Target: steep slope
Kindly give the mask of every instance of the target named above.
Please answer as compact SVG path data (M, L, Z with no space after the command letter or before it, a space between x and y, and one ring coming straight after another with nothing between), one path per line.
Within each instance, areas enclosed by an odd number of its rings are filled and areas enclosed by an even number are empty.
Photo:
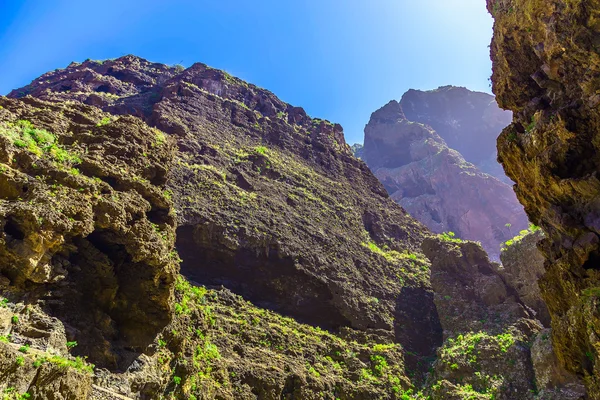
M181 273L197 287L180 278L172 322L157 336L157 328L146 330L155 339L136 357L126 357L117 364L104 363L102 354L91 355L83 340L72 352L90 356L90 361L109 368L95 373L92 398L102 398L98 393L106 390L146 399L162 396L212 398L217 394L223 398L398 398L409 386L408 376L418 381L442 340L442 331L429 282L429 264L419 248L429 232L394 203L364 163L354 158L339 126L308 117L302 109L284 103L268 92L199 63L185 70L153 63L131 56L104 62L88 61L48 73L25 88L13 92L10 96L52 107L85 107L100 116L89 129L110 132L119 143L128 143L130 132L122 128L121 121L134 121L149 130L147 141L162 138L152 149L169 148L171 159L156 184L168 207L168 212L149 210L148 221L169 217L169 233L156 221L152 231L172 245L172 229L176 229L176 249L181 259ZM124 177L109 175L104 181L121 191ZM98 234L100 251L113 251L113 242ZM39 125L50 130L66 133L73 123L65 120L59 127ZM177 258L167 247L153 251L156 257ZM142 165L153 152L141 149ZM102 180L105 174L94 170L87 173ZM19 295L7 303L18 310ZM68 248L81 254L80 242ZM204 285L226 288L218 291L207 290ZM143 236L133 244L143 250ZM110 146L126 159L128 152ZM169 293L172 286L156 280ZM23 318L24 329L29 329L30 321ZM231 291L252 302L241 301Z
M598 214L600 207L600 185L597 174L600 166L599 149L600 101L598 76L600 72L599 33L600 2L595 0L573 1L550 1L528 0L498 1L487 0L487 5L495 20L491 53L493 61L493 88L501 107L512 110L514 114L513 123L504 130L498 141L499 158L508 176L516 182L516 193L532 221L542 227L546 235L542 245L546 272L541 282L541 290L552 318L552 341L559 360L568 370L585 378L590 398L600 399L600 233Z
M499 108L494 97L486 93L472 91L462 87L444 86L432 91L409 90L402 97L400 104L408 120L418 122L430 126L442 137L449 147L457 151L469 162L477 166L480 170L493 176L506 183L511 184L497 160L496 139L500 133L511 121L512 113Z
M527 220L510 187L491 176L480 172L474 165L467 163L458 152L449 148L445 142L436 132L422 124L408 121L405 117L399 103L393 101L374 113L365 129L365 140L362 156L371 169L384 185L392 198L400 204L413 216L435 232L453 231L463 239L479 241L494 260L499 259L501 243L513 237L512 232L527 228Z
M418 251L425 232L422 227L393 203L365 165L354 158L344 140L341 126L308 117L302 109L284 103L269 92L201 64L196 64L183 71L130 56L101 63L89 61L43 75L28 86L10 93L14 98L26 94L54 101L75 100L93 104L115 114L129 113L138 116L177 139L179 151L168 185L173 194L178 221L177 247L183 261L182 273L200 283L223 285L257 304L324 328L335 329L344 326L391 330L408 349L420 354L430 354L438 340L439 325L427 280L427 267L409 257ZM407 323L420 320L421 332L406 328Z

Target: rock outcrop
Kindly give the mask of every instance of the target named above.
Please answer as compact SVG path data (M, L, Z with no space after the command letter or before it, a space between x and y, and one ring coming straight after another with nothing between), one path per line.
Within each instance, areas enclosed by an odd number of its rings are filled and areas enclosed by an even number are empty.
M503 131L498 140L499 158L508 176L516 183L515 190L531 221L542 227L546 235L540 247L544 255L546 272L540 284L542 293L552 319L552 343L558 359L567 370L585 379L590 399L600 399L600 236L599 214L600 206L600 183L597 176L600 165L599 151L600 101L598 78L600 70L600 54L598 50L600 3L594 0L577 1L501 0L488 0L487 5L495 20L491 52L493 63L493 89L500 107L514 111L513 123Z
M526 308L513 288L508 285L496 270L498 265L489 261L487 255L479 245L443 235L436 239L427 239L423 246L424 252L431 261L431 280L435 295L434 299L440 316L446 342L438 351L438 359L434 366L428 389L434 399L490 398L501 399L532 399L536 389L535 376L528 345L543 327Z
M25 102L0 98L0 220L2 231L0 239L0 271L7 281L9 293L25 295L27 304L38 304L48 313L61 319L67 328L69 339L79 342L78 350L102 367L117 368L139 354L169 322L172 308L174 279L178 270L174 248L175 221L171 212L171 202L164 192L167 173L175 154L174 145L163 133L130 116L115 118L95 108L74 104L57 104L28 98Z
M525 235L522 238L511 243L504 248L500 256L502 263L497 269L504 281L516 291L522 301L529 309L533 311L536 319L542 322L545 327L550 327L550 316L546 305L542 297L538 283L545 273L544 264L544 258L541 252L538 250L537 245L543 238L543 232L539 230Z
M512 113L499 108L494 97L487 93L471 91L463 87L445 86L431 91L409 90L403 95L400 104L408 120L421 123L431 127L442 137L449 147L457 151L469 162L475 165L483 172L491 175L508 184L512 184L497 161L496 140L500 132L512 121Z
M403 254L418 253L422 239L426 234L422 226L396 206L363 163L355 159L344 139L341 126L308 117L303 109L282 102L271 93L199 63L183 71L130 56L100 63L89 61L45 74L24 88L13 91L10 96L19 97L26 94L52 101L74 100L94 105L114 114L132 114L174 137L179 149L176 162L168 177L167 186L172 193L178 220L177 245L184 275L202 284L223 285L258 305L292 316L304 322L334 330L341 327L388 330L412 352L431 355L441 336L426 272ZM421 331L407 328L409 322L419 321Z
M453 231L459 238L480 241L492 259L499 260L500 245L514 236L512 232L527 228L527 219L511 188L492 176L481 172L473 164L466 162L460 153L448 147L445 141L431 128L419 123L407 120L398 101L392 101L371 115L371 119L365 130L365 140L362 156L371 169L381 181L393 199L401 205L413 216L435 232Z

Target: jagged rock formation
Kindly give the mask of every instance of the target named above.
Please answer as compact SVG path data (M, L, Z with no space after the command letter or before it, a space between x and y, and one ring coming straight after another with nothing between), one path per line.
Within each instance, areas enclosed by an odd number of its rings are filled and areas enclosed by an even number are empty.
M598 74L600 70L600 55L598 49L600 3L593 1L488 0L487 5L495 20L491 52L493 63L493 88L500 106L514 111L513 123L504 130L498 141L499 158L508 176L516 182L515 192L533 223L542 226L546 236L540 247L546 259L546 272L541 282L541 290L552 318L552 341L558 360L570 371L585 379L590 398L600 399L600 246L598 216L600 208L600 185L597 175L600 166L598 138L599 114Z
M512 120L512 113L499 108L494 97L486 93L472 91L463 87L445 86L431 91L409 90L403 95L400 104L408 120L421 123L430 126L442 137L449 147L457 151L469 162L475 165L483 172L491 175L506 183L511 184L497 160L496 139L499 134Z
M47 312L63 320L68 329L69 339L79 341L79 349L101 366L115 368L128 362L146 347L170 320L173 287L177 266L173 253L175 225L170 202L163 191L168 169L174 157L174 145L163 134L135 118L127 116L115 119L95 108L73 104L57 104L31 99L21 102L0 97L0 237L0 271L10 282L9 292L26 294L28 304L38 304Z
M549 329L542 330L542 323L536 319L536 313L521 298L521 292L532 302L531 289L518 291L505 280L499 264L490 262L486 254L479 245L442 235L438 238L426 239L423 245L424 252L431 261L431 280L435 295L435 303L440 315L446 341L440 349L425 391L433 399L568 399L579 400L585 398L586 391L581 381L560 366L549 338ZM537 242L539 235L529 235L527 242Z
M132 397L155 398L162 396L209 398L217 393L223 398L399 398L410 385L407 376L417 382L443 337L429 282L428 262L419 248L428 231L393 202L365 164L353 157L340 126L308 117L302 109L282 102L269 92L198 63L184 71L128 56L102 63L89 61L49 73L10 95L23 100L2 100L13 107L36 103L45 108L74 107L94 115L94 119L69 114L56 120L51 116L39 120L33 115L18 116L56 135L87 155L73 164L71 174L107 186L109 198L126 211L114 215L125 226L113 229L109 204L92 216L99 232L70 243L48 270L61 272L75 263L85 284L97 268L116 272L117 283L110 282L109 289L88 298L73 297L72 303L101 302L97 319L70 336L72 321L61 318L66 334L56 341L78 340L72 354L89 355L90 360L108 369L95 372L91 398L100 398L108 392ZM127 283L136 286L137 267L150 263L172 274L168 280L151 280L169 294L177 256L182 257L181 273L199 285L221 285L255 304L245 304L227 290L207 292L203 286L191 287L181 277L173 314L162 312L163 319L147 316L150 329L125 331L139 320ZM108 171L87 166L103 146L86 146L92 140L102 141L118 156L105 158ZM102 318L107 308L123 306L133 314L129 321L116 314L113 322ZM102 336L94 332L98 326L107 347L96 353L80 338L91 332L90 342ZM159 303L160 296L136 295L147 313L155 313L152 301ZM25 291L8 296L18 278L11 276L11 284L3 293L17 309ZM170 149L158 174L154 152ZM144 347L136 341L141 331L153 336L152 344ZM147 244L163 243L165 247L152 249L153 260L146 260ZM67 192L73 200L94 208L96 203ZM173 321L156 337L156 328L172 315ZM122 147L134 139L145 144L132 150ZM130 125L141 126L144 142ZM177 253L170 252L175 228ZM285 318L263 310L270 309L293 318ZM16 194L12 205L25 206ZM118 358L109 363L108 355L117 353ZM145 280L154 268L140 274ZM54 308L41 310L56 316ZM150 279L142 288L151 291ZM127 331L125 343L117 341ZM24 330L31 325L23 318Z
M527 220L510 187L497 179L478 170L473 164L467 163L457 151L449 148L444 140L433 130L425 125L406 120L399 102L393 101L371 115L371 119L365 130L365 140L362 156L371 169L384 185L391 197L404 207L409 213L435 232L453 231L461 238L480 241L491 257L497 261L500 253L500 244L512 237L514 231L527 228Z
M543 238L543 232L539 230L526 235L521 239L505 247L501 253L500 257L502 264L497 270L507 284L516 290L520 298L527 307L534 312L535 318L541 322L546 327L550 327L550 316L541 294L538 282L544 274L544 258L541 252L538 250L537 245Z
M181 272L200 283L224 285L255 303L325 328L336 329L343 326L390 330L408 348L419 353L431 353L438 341L439 328L426 275L406 257L391 257L369 250L368 244L398 252L418 252L424 232L422 226L396 207L362 162L357 161L344 141L341 126L308 117L302 109L282 102L271 93L199 63L184 71L128 56L101 63L89 61L43 75L24 88L12 92L11 96L31 95L53 101L75 100L96 105L114 114L134 114L176 138L180 151L168 183L178 215L177 247L183 262ZM421 319L423 332L405 329L407 322ZM414 301L420 308L406 307ZM407 274L397 274L400 265Z

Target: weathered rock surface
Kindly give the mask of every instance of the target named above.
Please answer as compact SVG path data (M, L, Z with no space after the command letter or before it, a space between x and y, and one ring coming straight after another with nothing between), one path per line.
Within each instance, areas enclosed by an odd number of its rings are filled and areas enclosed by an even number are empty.
M25 295L28 303L40 304L45 311L63 320L68 329L69 339L80 342L78 349L99 365L116 368L143 350L170 320L174 279L178 268L173 253L175 222L171 213L171 203L163 192L168 168L174 156L174 146L162 133L135 118L127 116L115 119L95 108L74 104L56 104L29 98L23 101L0 98L0 222L2 229L0 240L0 272L11 281L8 293Z
M515 290L523 303L534 312L535 318L541 322L546 327L550 327L550 316L546 305L541 294L538 282L545 273L544 264L544 258L541 252L538 250L537 245L543 238L543 232L539 230L526 235L521 239L504 248L500 257L503 265L498 266L497 270L507 284Z
M469 162L475 165L483 172L491 175L508 184L513 184L506 176L501 166L497 161L496 140L501 131L512 122L512 113L499 108L494 97L487 93L471 91L463 87L445 86L431 91L410 90L403 95L400 104L408 120L421 123L431 127L442 137L449 147L457 151Z
M531 221L542 227L546 234L541 249L546 259L546 272L541 282L541 290L552 319L552 341L558 360L570 371L585 379L590 398L600 399L600 233L598 211L600 207L600 183L597 176L600 165L599 150L600 102L598 75L600 71L600 54L598 50L600 2L594 0L576 1L541 1L537 0L497 1L488 0L487 5L495 20L491 52L493 63L493 88L500 106L514 112L513 123L504 130L498 141L499 158L508 176L516 182L515 190Z
M564 369L559 362L555 354L551 339L551 329L545 329L536 338L531 348L531 355L536 378L536 383L539 390L539 399L556 400L575 400L584 399L586 395L586 391L582 381L578 379L574 374L570 373Z
M441 318L446 343L440 348L428 389L434 399L490 398L501 399L533 399L536 388L534 371L528 345L542 328L540 322L534 319L513 288L506 284L497 270L498 265L489 261L487 255L478 244L444 237L436 239L427 239L423 245L424 252L431 261L431 280L435 295L434 300Z
M95 105L114 114L133 114L176 138L179 150L176 162L168 177L178 218L177 245L185 275L203 284L223 285L257 304L324 328L384 329L393 332L398 341L417 354L431 354L442 338L425 266L419 266L407 257L389 255L419 253L421 240L426 234L423 227L390 200L384 189L363 163L354 158L344 139L341 126L308 117L303 109L282 102L271 93L199 63L183 71L130 56L100 63L89 61L45 74L30 85L10 93L16 97L27 94L53 101L75 100Z
M104 228L72 242L49 267L22 277L7 266L5 273L12 279L7 295L22 282L47 282L57 278L59 301L39 304L58 304L57 308L42 308L49 316L59 316L68 341L72 331L91 333L72 350L107 369L95 369L94 386L85 388L93 399L110 398L111 392L130 398L264 398L349 399L400 398L411 385L408 376L418 382L443 338L429 280L429 266L419 247L429 232L392 201L364 163L354 158L339 126L308 117L302 109L282 102L271 93L198 63L183 71L130 56L102 63L90 61L52 72L11 94L12 98L29 94L42 99L4 100L7 105L40 104L49 109L74 107L94 115L88 128L72 128L88 119L70 114L60 118L11 117L27 119L60 137L73 133L71 144L84 153L69 174L108 186L110 201L126 210L124 215L93 211L96 203L69 191L64 197L92 208L89 229L118 217L123 229ZM97 320L76 322L78 311L64 317L59 311L64 301L73 309L112 300L110 289L84 298L73 293L92 284L91 276L77 282L69 268L93 273L104 266L103 272L131 272L123 282L134 283L140 268L154 263L173 273L167 281L154 280L169 293L178 254L182 259L182 274L202 285L226 286L218 293L180 281L174 313L159 312L167 321L147 315L150 328L127 331L126 321L105 319L103 307L93 316ZM106 158L105 168L85 168L94 149L103 152L102 145L87 149L88 139L102 142L119 156ZM157 179L141 167L156 171L155 153L168 149ZM139 126L148 147L122 148L129 140L138 143L138 133L128 125ZM122 298L138 292L122 283L109 282ZM149 301L144 310L153 314L152 295L136 295L139 302ZM137 321L136 305L119 301L131 314L131 325ZM165 324L172 315L173 320L157 337L158 324ZM13 300L18 305L26 291L16 291ZM253 302L253 307L231 294L230 290ZM143 258L149 246L162 245L149 251L155 259ZM148 335L144 344L135 341L142 332ZM177 253L171 251L176 226ZM13 205L25 206L15 194ZM285 318L264 309L269 309L294 318ZM100 344L95 348L88 347L86 340ZM133 226L150 226L139 233ZM55 334L57 344L66 341ZM17 234L10 225L8 235Z
M480 241L492 259L499 260L500 244L514 236L511 232L527 228L527 219L511 188L497 179L478 170L474 165L467 162L457 151L450 149L442 138L433 130L425 125L406 120L399 102L393 101L374 113L365 129L365 143L362 152L363 158L394 199L413 216L435 232L453 231L459 238Z

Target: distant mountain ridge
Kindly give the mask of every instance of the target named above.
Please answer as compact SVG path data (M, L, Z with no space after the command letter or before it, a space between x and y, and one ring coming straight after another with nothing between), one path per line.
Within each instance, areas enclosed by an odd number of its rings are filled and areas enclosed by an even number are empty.
M501 245L521 230L527 229L528 220L499 164L495 160L495 138L511 115L498 108L493 96L456 87L446 86L429 92L411 90L404 94L400 102L392 101L372 114L371 118L365 129L364 146L353 146L354 153L363 159L384 185L392 198L404 207L409 213L435 232L451 231L461 238L480 242L493 260L499 260Z

